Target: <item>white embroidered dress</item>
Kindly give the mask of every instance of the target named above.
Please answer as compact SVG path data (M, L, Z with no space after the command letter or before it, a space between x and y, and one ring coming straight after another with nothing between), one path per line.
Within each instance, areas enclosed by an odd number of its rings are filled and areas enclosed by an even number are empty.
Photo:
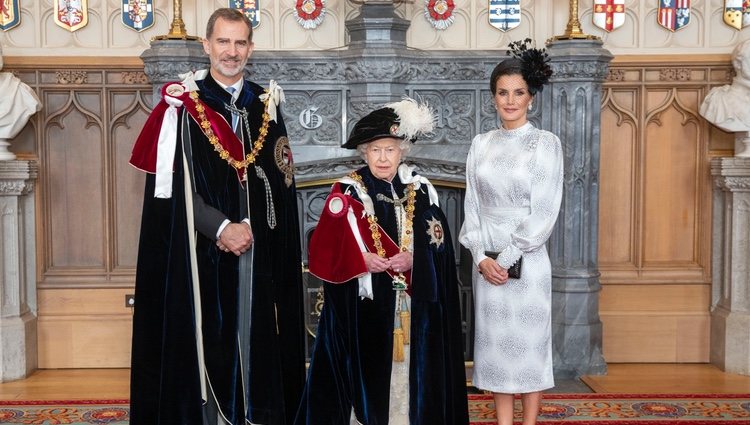
M459 237L461 244L471 251L474 264L473 279L475 322L473 383L478 388L500 393L529 393L554 387L551 344L551 267L545 244L557 219L563 191L563 154L559 138L548 131L537 129L529 122L517 129L507 130L501 128L474 137L467 159L466 175L465 219ZM477 265L486 258L484 251L501 252L496 261L506 269L523 256L521 279L508 279L506 284L497 286L489 284L478 271Z

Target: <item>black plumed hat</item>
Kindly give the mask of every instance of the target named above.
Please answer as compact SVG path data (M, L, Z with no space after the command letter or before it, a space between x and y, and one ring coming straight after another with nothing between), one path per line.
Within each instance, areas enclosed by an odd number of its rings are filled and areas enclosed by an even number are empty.
M434 117L427 104L418 104L414 99L406 98L401 101L388 104L384 107L373 111L360 119L354 126L347 141L341 146L347 149L355 149L360 145L380 138L389 137L399 138L413 142L420 136L431 132L434 127Z

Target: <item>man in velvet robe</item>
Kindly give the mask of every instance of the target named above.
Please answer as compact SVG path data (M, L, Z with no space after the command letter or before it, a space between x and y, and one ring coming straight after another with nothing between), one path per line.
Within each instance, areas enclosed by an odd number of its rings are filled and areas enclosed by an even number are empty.
M131 383L131 424L282 424L291 423L305 381L303 309L299 231L291 152L278 104L284 95L272 80L268 90L242 78L245 65L252 51L252 27L243 13L230 9L218 9L209 20L204 47L211 60L210 72L200 71L188 76L183 82L164 85L164 100L156 106L135 146L130 163L147 172L136 277Z
M417 137L433 128L433 116L427 107L407 98L370 113L357 123L344 147L359 150L368 164L335 182L310 243L310 273L324 281L324 301L305 388L295 425L403 424L418 425L468 425L467 400L457 274L451 236L446 219L438 204L438 195L428 180L418 175L412 167L401 163L402 154ZM403 284L406 290L393 290Z

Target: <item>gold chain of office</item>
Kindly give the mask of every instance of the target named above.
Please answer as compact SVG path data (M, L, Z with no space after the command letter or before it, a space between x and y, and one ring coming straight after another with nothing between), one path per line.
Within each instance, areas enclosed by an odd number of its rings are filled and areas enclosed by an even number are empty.
M407 204L405 208L406 214L405 224L403 234L401 235L400 252L404 252L408 251L411 241L413 222L415 207L416 192L414 183L407 185ZM382 258L385 258L386 254L382 245L380 229L377 223L377 216L368 214L368 218L369 228L372 234L373 241L377 251L377 255ZM360 175L356 171L350 173L350 177L356 182L362 191L366 193L366 190Z
M254 143L251 152L245 156L244 160L238 160L232 157L229 153L220 143L218 138L211 127L211 124L207 118L205 112L205 107L199 98L198 91L192 91L189 96L195 101L195 108L199 116L201 129L208 140L222 159L227 161L232 167L239 170L244 169L255 162L257 154L263 147L268 130L270 121L270 116L268 112L268 106L270 99L270 95L264 102L264 112L262 118L262 124L260 128L258 138Z

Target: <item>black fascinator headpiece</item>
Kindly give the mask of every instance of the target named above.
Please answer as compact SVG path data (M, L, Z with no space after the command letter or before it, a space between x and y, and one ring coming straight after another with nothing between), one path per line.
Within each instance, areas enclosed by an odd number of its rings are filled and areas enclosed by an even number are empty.
M507 54L517 59L521 62L521 73L533 94L542 90L544 85L548 83L553 72L549 64L550 59L545 49L540 49L532 47L532 40L529 38L512 42L508 45L509 47Z

